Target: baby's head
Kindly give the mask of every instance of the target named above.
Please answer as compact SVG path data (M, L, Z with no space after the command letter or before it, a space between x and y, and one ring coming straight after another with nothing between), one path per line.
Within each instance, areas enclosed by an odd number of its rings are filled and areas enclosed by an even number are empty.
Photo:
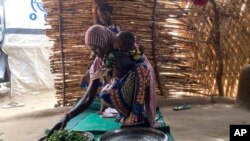
M135 39L134 35L131 32L125 31L121 32L119 32L116 36L116 38L114 42L114 49L117 49L121 51L122 52L127 52L131 50L135 49Z

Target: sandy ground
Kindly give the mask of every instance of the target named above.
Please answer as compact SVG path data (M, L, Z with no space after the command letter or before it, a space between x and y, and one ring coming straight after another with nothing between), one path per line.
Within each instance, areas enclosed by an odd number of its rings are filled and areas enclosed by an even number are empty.
M218 98L213 101L213 105L209 98L198 98L196 97L167 99L163 97L160 97L159 104L164 117L170 126L176 141L229 141L229 124L250 124L250 113L249 111L235 106L231 100L219 99ZM71 107L59 108L52 108L55 103L54 96L50 94L45 95L33 95L17 96L11 99L25 103L24 107L8 109L0 109L0 140L7 141L36 141L44 135L45 129L50 128L58 121L65 111L66 111ZM173 111L173 107L179 104L191 104L192 108L188 110L178 111ZM11 101L8 97L0 97L1 106Z
M55 94L52 92L48 92L40 94L31 94L19 95L15 95L11 97L10 96L7 92L3 93L0 93L0 119L2 118L13 117L13 116L25 113L29 113L34 111L46 109L53 109L56 102ZM23 104L23 106L22 107L6 108L2 108L12 102L14 102L19 104L19 105Z

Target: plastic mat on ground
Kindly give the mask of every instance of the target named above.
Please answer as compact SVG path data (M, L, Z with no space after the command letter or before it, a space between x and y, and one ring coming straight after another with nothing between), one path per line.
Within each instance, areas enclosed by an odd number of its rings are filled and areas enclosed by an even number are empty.
M67 130L82 131L86 131L90 132L94 134L96 140L98 140L99 137L106 132L116 130L114 129L118 129L122 126L120 125L122 124L115 122L115 118L102 118L98 113L98 111L100 106L100 102L97 98L90 107L81 114L77 116L69 121L66 127ZM158 107L157 110L157 121L160 126L156 129L158 129L165 133L168 137L168 141L175 141L170 131L170 127L169 126L165 121Z

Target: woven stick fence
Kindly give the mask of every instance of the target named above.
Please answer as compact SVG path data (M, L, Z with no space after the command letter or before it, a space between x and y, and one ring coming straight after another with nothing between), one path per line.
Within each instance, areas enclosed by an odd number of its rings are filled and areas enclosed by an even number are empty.
M82 75L86 72L89 58L89 50L84 47L84 34L86 30L92 23L91 8L92 4L92 0L62 0L43 0L44 6L48 14L47 19L47 24L52 27L46 30L47 36L51 38L54 42L53 53L50 58L51 70L55 77L55 85L56 93L58 100L58 105L72 105L78 98L82 96L83 91L79 86L80 80Z
M124 31L130 31L134 33L139 43L145 45L145 53L148 58L155 69L158 87L156 93L169 96L177 94L208 95L218 95L215 76L217 72L217 64L213 34L214 34L214 14L213 7L209 4L203 7L196 7L186 1L177 0L173 1L167 0L136 0L132 1L128 0L107 0L113 7L113 22L119 26ZM43 0L43 2L48 14L47 23L51 28L47 29L47 34L55 43L53 49L53 53L50 58L51 62L51 70L55 75L55 87L59 106L66 105L72 105L76 100L84 94L84 90L80 89L79 84L81 77L87 70L87 66L89 62L89 56L90 52L84 45L84 34L87 28L93 24L93 19L91 14L92 0ZM238 78L241 67L250 62L249 39L249 26L248 22L250 17L248 13L249 7L249 2L245 2L245 10L241 11L244 1L238 1L234 3L227 3L217 2L221 10L221 28L222 36L221 41L223 48L223 61L224 59L223 82L225 96L234 98L237 90Z
M216 22L219 22L220 26L221 39L220 40L222 48L222 58L224 67L222 77L222 87L224 92L224 96L231 98L235 98L237 93L238 82L239 76L240 71L243 66L250 63L250 50L249 43L250 36L249 13L250 3L246 1L241 0L236 2L236 0L228 2L221 0L216 1L219 11L220 21L215 21L215 12L212 5L211 0L209 4L204 7L196 7L192 5L185 9L190 12L188 12L188 17L183 20L187 23L192 23L191 27L195 32L183 34L183 36L189 37L195 41L193 45L192 51L196 61L194 63L192 68L193 70L192 76L201 84L206 86L202 88L202 93L210 95L218 95L218 88L216 84L216 75L218 71L218 59L216 55L215 42L218 39L214 36L216 35L215 26ZM186 6L187 4L182 5Z

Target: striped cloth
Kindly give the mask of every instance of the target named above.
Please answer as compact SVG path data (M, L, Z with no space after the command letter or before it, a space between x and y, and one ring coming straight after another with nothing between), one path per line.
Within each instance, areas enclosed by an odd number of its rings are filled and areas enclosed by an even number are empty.
M97 47L105 48L109 48L112 47L114 38L115 38L115 34L106 27L105 27L101 25L94 25L89 28L88 29L85 34L85 44L89 45L93 45Z
M102 79L104 75L104 70L105 72L104 67L104 63L102 59L98 57L96 57L94 61L90 67L88 72L89 72L90 81L92 81L98 79Z

